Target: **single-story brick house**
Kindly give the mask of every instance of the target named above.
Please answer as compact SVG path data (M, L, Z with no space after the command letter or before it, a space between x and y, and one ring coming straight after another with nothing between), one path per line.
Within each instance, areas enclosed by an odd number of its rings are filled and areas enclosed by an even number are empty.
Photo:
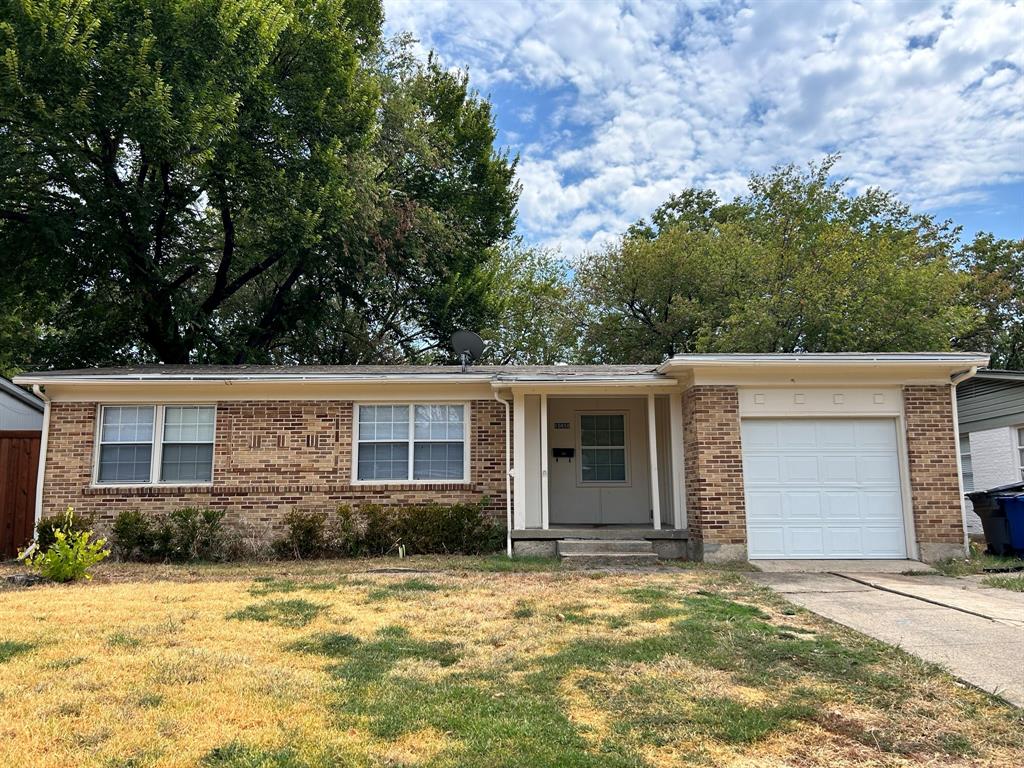
M52 514L70 505L104 523L124 509L167 510L190 505L223 508L230 523L276 526L291 508L329 508L344 502L407 503L488 499L491 512L509 525L509 552L553 553L560 538L644 539L662 556L686 556L713 561L747 558L908 558L932 560L963 553L966 537L959 468L955 386L989 361L977 353L902 353L898 354L679 355L655 366L385 366L164 366L40 372L17 377L47 399L37 515Z

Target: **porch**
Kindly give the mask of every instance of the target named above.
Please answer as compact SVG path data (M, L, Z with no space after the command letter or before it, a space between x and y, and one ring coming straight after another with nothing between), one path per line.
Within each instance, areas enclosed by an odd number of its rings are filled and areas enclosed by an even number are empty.
M513 407L513 549L520 554L554 555L557 542L569 540L650 542L661 557L686 556L687 533L683 475L682 405L678 382L659 377L640 383L634 374L625 382L518 382L509 386Z

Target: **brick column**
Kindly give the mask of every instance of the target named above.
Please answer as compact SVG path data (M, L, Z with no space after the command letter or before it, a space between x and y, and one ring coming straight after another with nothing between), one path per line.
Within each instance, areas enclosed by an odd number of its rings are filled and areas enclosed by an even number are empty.
M687 517L693 557L710 562L747 559L744 486L742 464L738 392L735 386L701 386L690 387L683 395L683 424Z
M964 533L950 385L932 386L905 386L903 390L907 446L915 533L921 560L928 562L964 555Z

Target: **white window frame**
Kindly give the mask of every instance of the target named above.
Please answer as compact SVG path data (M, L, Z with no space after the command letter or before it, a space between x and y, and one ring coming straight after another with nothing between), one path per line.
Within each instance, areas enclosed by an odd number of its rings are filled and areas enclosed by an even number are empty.
M1024 481L1024 425L1017 425L1014 429L1014 437L1016 445L1015 458L1018 468L1018 472L1022 481Z
M962 432L959 436L961 443L958 447L960 455L960 459L962 479L965 493L971 492L975 490L973 465L973 457L970 442L970 433ZM970 477L969 489L967 480L968 476ZM964 451L964 443L966 443L966 451ZM965 467L970 466L970 471Z
M213 485L216 474L217 403L176 402L112 402L99 405L96 414L92 468L91 486L97 488L182 487L208 487ZM154 411L153 433L149 480L145 482L128 483L124 482L99 482L99 471L103 418L103 410L118 407L152 407ZM166 407L201 407L212 408L214 412L213 456L211 463L211 477L210 481L167 482L159 480L163 452L165 411Z
M465 484L470 482L471 437L472 410L470 402L459 400L411 400L407 401L361 401L353 402L353 428L351 474L351 484L361 486L428 485ZM358 474L360 436L360 424L359 413L361 406L392 406L407 407L409 412L408 449L408 465L406 478L368 479L359 479ZM463 473L461 478L431 479L414 479L415 444L433 442L455 442L451 440L415 439L415 407L420 406L440 406L463 406ZM401 443L401 439L393 440L367 441L368 442Z
M577 450L579 458L577 465L577 474L576 478L578 487L596 488L603 487L622 488L631 486L630 457L630 450L629 446L630 438L629 412L617 410L607 411L581 411L576 413L577 443ZM617 449L621 447L624 453L625 471L625 479L621 481L612 481L604 480L596 481L583 479L583 461L582 420L586 416L601 416L599 415L622 416L624 429L624 444L620 446L585 446L592 449L597 448Z

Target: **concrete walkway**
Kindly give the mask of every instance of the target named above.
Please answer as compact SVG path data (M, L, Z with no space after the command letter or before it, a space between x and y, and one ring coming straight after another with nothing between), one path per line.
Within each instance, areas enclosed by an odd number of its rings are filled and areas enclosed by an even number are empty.
M997 695L1020 708L1024 704L1024 594L982 587L972 582L936 575L901 575L890 573L870 573L859 570L851 574L840 571L803 573L785 572L749 574L750 578L779 592L789 600L820 615L945 667L955 676L979 688Z

